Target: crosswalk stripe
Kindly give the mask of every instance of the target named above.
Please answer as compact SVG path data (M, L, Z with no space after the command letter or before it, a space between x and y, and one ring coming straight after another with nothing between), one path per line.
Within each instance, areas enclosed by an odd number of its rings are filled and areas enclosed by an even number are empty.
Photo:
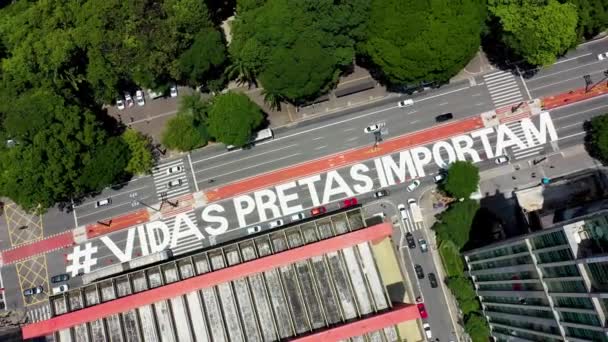
M497 107L521 101L523 97L519 87L513 74L503 71L499 71L494 73L483 76L486 85L491 98L495 106Z
M185 171L184 159L176 159L157 166L153 172L153 179L156 189L158 198L162 199L161 194L166 193L167 199L179 196L190 192L190 186ZM169 174L168 175L167 170L172 167L176 167L176 166L181 166L183 170ZM182 184L169 188L169 183L173 181L177 181L181 181Z
M186 238L182 238L178 241L178 245L174 248L172 250L173 255L177 255L184 254L202 247L202 242L194 236L190 236ZM173 238L173 232L177 229L173 226L175 222L175 216L167 219L163 220L171 229L172 235L171 233L170 242ZM197 221L196 214L192 211L186 214L195 226L197 225ZM188 228L185 222L182 221L180 227L177 227L178 231L182 231Z
M511 151L515 159L521 159L540 154L544 150L544 146L540 144L540 142L533 134L532 136L533 146L531 146L521 149L517 146L513 146ZM521 126L520 122L510 122L505 125L518 137L525 142L527 141L525 135Z
M26 313L27 317L30 322L38 322L44 320L50 319L50 308L48 304L44 304L46 305L36 307L31 309L28 309Z

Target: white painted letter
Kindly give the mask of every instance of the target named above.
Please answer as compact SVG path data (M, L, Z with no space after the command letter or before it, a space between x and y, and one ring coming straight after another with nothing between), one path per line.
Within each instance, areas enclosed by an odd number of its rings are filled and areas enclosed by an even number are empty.
M323 196L323 204L329 203L332 196L340 194L346 194L347 197L352 197L355 195L352 191L348 186L344 180L337 171L333 170L328 172L325 184ZM335 180L339 185L335 188L332 187Z
M521 122L521 126L527 141L529 147L533 147L536 145L534 139L535 137L539 144L540 145L547 143L547 132L550 138L550 141L554 141L558 140L558 136L550 116L548 112L542 112L540 115L539 129L538 131L529 118L523 119Z
M385 176L383 164L381 160L382 159L376 158L378 159L374 159L374 162L380 185L381 188L387 187L388 185L386 180L386 176Z
M353 180L359 182L363 183L363 185L357 184L353 184L353 189L357 194L361 194L366 193L372 191L373 187L373 183L372 178L360 172L366 172L370 169L364 164L356 164L351 167L350 171L350 175Z
M247 225L245 218L245 216L251 214L255 208L255 204L254 199L247 195L242 195L233 199L233 201L238 221L240 227L243 227ZM247 205L244 208L242 205L243 203ZM222 210L223 212L223 207Z
M201 217L203 221L211 223L217 223L220 225L216 228L209 226L206 227L205 230L209 235L219 235L225 233L228 229L228 221L224 216L219 216L211 215L210 212L215 212L222 213L225 211L222 205L216 204L212 204L205 207L202 212Z
M470 136L466 135L462 135L451 138L457 156L459 160L465 161L467 160L465 154L469 154L473 162L476 163L480 162L480 158L477 152L473 147L474 141ZM464 145L460 144L464 142Z
M505 125L499 125L497 132L496 156L503 155L505 148L517 145L521 149L527 149L526 145L512 132L510 128ZM505 140L505 135L509 136L509 140Z
M301 186L303 185L307 185L313 204L316 207L321 205L314 183L320 181L321 179L320 175L316 175L308 177L298 180L298 184Z
M153 254L165 250L169 246L170 240L170 232L168 226L164 222L160 221L156 221L146 224L146 228L148 239L150 246L150 252ZM155 238L158 237L159 241Z
M473 138L480 137L480 139L484 148L485 156L489 159L494 157L493 151L489 141L488 135L493 133L495 128L491 127L487 127L489 128L485 128L472 132L471 135Z
M389 185L395 185L396 183L394 176L396 173L397 179L398 177L400 184L406 181L407 172L409 171L411 178L416 178L416 174L414 166L409 151L402 151L399 155L399 166L397 166L394 160L390 155L382 157L382 160L387 180Z
M299 196L297 192L289 195L285 194L285 191L296 187L297 186L295 181L293 181L288 183L282 184L275 187L277 192L278 198L281 208L283 215L285 216L293 214L299 212L303 210L303 208L301 204L296 205L292 207L289 207L288 203L297 200Z
M277 204L276 205L277 197L273 190L266 189L254 192L254 195L258 213L258 215L261 221L268 221L267 210L271 210L271 218L276 218L281 216L280 210Z
M439 141L433 145L432 150L433 158L436 164L441 168L446 168L450 164L456 160L456 157L454 149L451 144L444 141ZM447 154L448 158L447 162L444 161L441 155L441 148L443 148Z
M177 247L179 239L183 237L188 237L194 235L199 241L205 238L203 235L198 229L187 215L186 213L181 213L176 216L174 222L171 246L172 249ZM181 230L182 220L185 224L187 229Z
M430 150L427 147L421 146L420 147L416 147L410 150L411 155L412 153L412 158L416 168L416 172L419 177L423 177L426 175L423 167L429 163L432 159L432 155ZM422 154L422 159L421 157Z
M132 255L135 236L135 228L128 229L128 233L126 241L125 251L124 254L108 236L102 236L101 240L112 253L118 258L121 263L129 261L132 259Z

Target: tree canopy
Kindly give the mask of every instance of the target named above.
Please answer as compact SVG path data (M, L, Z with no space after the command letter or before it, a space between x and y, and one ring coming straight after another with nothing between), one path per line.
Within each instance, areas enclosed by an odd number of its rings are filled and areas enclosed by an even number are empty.
M471 338L473 342L487 342L490 337L490 331L486 319L481 313L470 314L470 315L466 317L465 322L465 330Z
M452 241L459 250L463 248L469 239L469 235L475 214L479 208L479 204L473 200L467 199L461 202L456 202L438 216L438 220L433 227L440 241Z
M480 308L473 285L469 279L464 276L457 276L448 278L447 284L453 294L458 302L461 309L464 315L474 312L478 311Z
M452 196L458 199L465 198L469 198L472 193L476 191L480 180L478 168L470 162L466 161L456 161L449 166L446 179L443 185L443 189Z
M378 67L388 82L395 85L405 85L414 83L435 81L444 82L461 70L478 50L485 16L485 2L481 0L464 0L460 1L444 0L421 1L413 0L372 0L367 39L359 47L359 51Z
M152 152L151 139L139 132L131 128L127 128L121 137L128 147L130 154L130 158L125 169L129 174L142 174L149 173L153 166L155 161Z
M231 92L217 96L213 99L208 113L207 126L210 134L218 141L227 145L244 146L251 137L253 132L263 122L263 115L261 109L244 94Z
M577 31L579 37L588 39L593 37L608 27L608 0L570 0L568 1L576 6L579 20L578 21L578 26Z
M535 65L548 65L554 63L558 55L562 54L575 45L578 37L577 31L578 19L576 6L569 2L561 3L556 0L539 1L535 0L489 0L489 11L499 19L502 32L502 39L506 46L522 57L529 63Z
M207 137L203 136L192 115L187 113L177 113L179 114L169 120L166 125L162 135L162 142L167 148L182 151L189 151L203 146L207 144Z
M594 118L587 123L587 130L586 147L590 155L599 160L604 164L608 163L608 113Z

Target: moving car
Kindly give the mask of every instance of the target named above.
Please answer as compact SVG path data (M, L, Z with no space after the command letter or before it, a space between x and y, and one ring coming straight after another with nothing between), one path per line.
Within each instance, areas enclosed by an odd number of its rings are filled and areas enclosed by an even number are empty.
M427 243L425 239L419 239L418 242L420 246L421 251L422 253L426 253L428 250L428 248Z
M173 99L173 97L177 97L178 95L178 90L176 85L174 85L170 87L170 95Z
M408 198L407 204L411 206L412 204L416 204L416 200L412 198L410 198L409 200Z
M364 129L364 133L371 133L376 132L380 130L380 126L378 124L374 124L369 126Z
M499 156L495 159L495 163L498 165L504 164L508 162L509 160L508 156L504 155L500 156Z
M118 98L116 101L116 105L119 110L124 110L125 108L125 104L123 99L122 98Z
M176 187L182 185L182 180L180 179L173 179L175 180L171 180L168 184L168 188L171 188Z
M126 107L131 108L129 107L133 107L134 103L134 102L130 94L128 93L126 93L124 94Z
M414 191L417 187L421 184L419 180L415 180L407 186L407 191L410 192Z
M418 279L423 279L424 277L424 272L422 266L418 264L416 264L414 268Z
M40 284L39 286L32 288L31 288L24 290L23 295L26 297L33 296L31 295L39 294L43 292L43 288Z
M419 311L420 315L421 318L424 319L428 318L428 313L426 312L425 305L422 303L417 303L417 307Z
M379 190L374 193L374 197L378 199L383 197L388 196L389 193L388 190L382 189L383 190Z
M409 219L408 215L407 214L407 209L405 205L403 204L399 204L397 207L399 211L401 218L405 221Z
M597 59L601 61L602 60L608 59L608 52L603 52L605 53L601 53L597 55Z
M437 280L435 274L433 273L429 273L428 276L431 288L437 288L438 286Z
M262 229L263 228L259 225L255 225L257 226L254 226L247 228L247 234L252 235L250 234L255 234L261 231Z
M411 99L407 99L398 102L398 107L405 107L412 106L414 103L415 102Z
M416 248L416 244L412 234L409 232L407 233L406 234L406 240L410 249L412 249Z
M453 114L451 113L446 113L439 115L435 118L436 122L444 122L453 119Z
M354 198L349 198L344 200L342 206L342 208L346 208L354 206L358 204L358 201L356 197L352 197Z
M277 220L270 222L269 227L271 228L275 228L283 225L284 223L285 222L281 219L277 219Z
M66 273L62 274L56 275L50 278L52 283L56 283L63 282L69 280L70 277L69 274Z
M105 198L107 199L100 200L96 202L95 206L96 208L109 205L112 203L111 198Z
M327 211L325 207L318 207L311 209L311 211L310 212L312 216L322 215L323 214Z
M138 106L144 106L145 104L144 94L142 90L137 90L136 93L135 98L137 102Z
M168 175L179 172L183 171L183 166L174 166L167 169L167 175Z
M428 323L424 323L423 326L424 331L427 338L428 339L430 340L432 338L432 334L430 326Z
M305 217L304 213L298 213L291 216L291 221L296 221L303 220Z
M63 284L61 285L53 288L52 291L53 294L59 294L68 291L69 287L68 284Z

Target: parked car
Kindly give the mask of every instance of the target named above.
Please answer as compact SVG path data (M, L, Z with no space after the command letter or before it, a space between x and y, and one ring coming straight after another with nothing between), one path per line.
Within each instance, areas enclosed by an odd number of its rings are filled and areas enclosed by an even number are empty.
M174 166L167 169L167 175L168 175L179 172L183 171L183 166Z
M406 234L406 240L410 249L412 249L416 248L416 244L412 234L409 232L407 233Z
M417 303L417 307L419 311L420 315L421 318L424 319L428 318L428 313L426 312L425 305L422 303Z
M182 185L182 179L176 179L169 181L167 185L169 189L170 188L173 188Z
M495 163L498 165L504 164L508 162L509 161L509 157L505 155L500 155L502 156L498 156L495 160Z
M44 290L42 285L39 285L39 286L32 288L31 288L24 290L23 295L26 297L32 296L33 295L42 293L43 291Z
M425 239L419 239L418 242L420 246L421 251L422 253L426 253L428 250L428 248L427 243Z
M112 203L111 198L105 198L107 199L103 199L96 202L95 206L96 208L109 205Z
M116 105L119 110L124 110L125 108L125 104L123 99L122 98L118 98L116 101Z
M385 189L381 189L383 190L379 190L374 193L374 197L378 199L389 195L389 191Z
M421 265L417 264L416 264L414 268L418 279L423 279L424 277L424 271Z
M170 87L170 96L173 98L178 96L178 90L176 85L174 85Z
M414 191L414 190L421 185L420 181L416 179L417 180L412 181L407 187L407 191L410 192Z
M415 199L414 198L410 198L411 199L408 199L407 203L410 207L412 204L416 204L417 203Z
M431 288L437 288L438 286L437 280L435 274L433 273L429 273L428 276Z
M68 291L69 287L69 285L67 284L63 284L61 285L53 288L52 291L53 294L59 294Z
M597 59L601 61L602 60L608 59L608 52L603 52L605 53L601 53L597 55Z
M424 323L423 326L424 331L426 336L428 340L432 339L432 334L430 326L428 323Z
M261 231L262 229L263 228L259 225L257 225L255 226L249 227L247 230L247 234L252 235L250 234L255 234Z
M403 204L399 204L397 207L399 211L401 218L405 221L409 219L407 212L407 209L405 205Z
M295 221L303 220L305 217L304 213L298 213L296 214L295 214L291 216L291 220L292 222Z
M136 93L135 98L137 102L138 106L144 106L145 104L144 94L142 90L137 90Z
M398 107L405 107L412 106L414 103L415 102L411 99L407 99L398 102Z
M376 132L380 130L380 126L378 124L374 124L369 126L364 129L364 133L372 133Z
M438 184L442 182L446 177L447 176L443 173L439 173L433 177L435 183Z
M323 214L327 211L325 207L321 206L321 207L312 208L310 212L312 216L322 215Z
M125 104L127 108L129 108L134 106L134 102L132 97L129 93L125 93L124 95L125 99Z
M349 198L344 200L342 206L342 208L346 208L354 206L358 204L358 201L356 197L352 197L354 198Z
M56 283L63 282L69 280L70 277L69 274L66 273L62 274L56 275L50 278L52 283Z
M453 119L453 114L451 113L446 113L439 115L435 118L436 122L444 122Z
M284 223L285 222L281 219L277 219L277 220L270 222L269 226L270 228L274 228L282 226Z

